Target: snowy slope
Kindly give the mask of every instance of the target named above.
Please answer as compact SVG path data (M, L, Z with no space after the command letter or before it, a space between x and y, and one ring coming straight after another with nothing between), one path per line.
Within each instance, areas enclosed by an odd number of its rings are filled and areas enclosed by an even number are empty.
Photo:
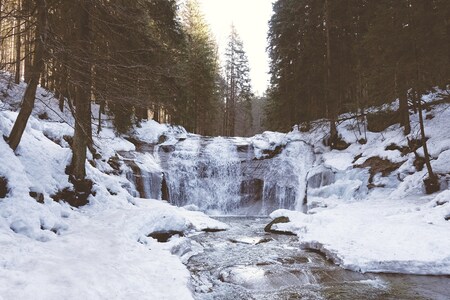
M94 183L95 196L90 197L90 204L80 209L71 208L67 204L53 202L50 197L59 190L70 186L65 170L71 159L71 151L63 136L73 134L71 114L58 112L57 103L50 93L38 88L37 103L16 153L11 150L4 140L0 138L0 175L8 180L8 195L0 201L0 299L189 299L193 298L189 287L189 274L182 261L202 248L183 237L173 237L166 243L160 243L148 236L151 232L175 230L188 235L207 228L226 229L226 225L210 218L200 212L193 212L172 206L162 201L135 199L124 189L129 183L124 176L116 176L111 173L112 169L107 160L119 150L129 151L134 149L134 145L114 134L108 127L95 137L94 143L103 157L95 160L96 167L86 163L87 175ZM25 86L12 86L7 91L5 77L0 76L0 90L2 94L0 105L0 134L8 136L17 114L17 107ZM29 192L41 193L44 198L43 204L30 197ZM149 124L146 130L159 126L155 135L161 134L163 125ZM45 119L39 118L45 112Z
M440 104L427 113L428 117L425 124L429 150L432 157L431 165L440 178L441 192L431 195L425 195L423 179L427 177L426 168L418 172L414 167L415 153L402 154L399 150L387 150L388 146L394 144L400 147L407 146L407 139L398 125L394 125L379 133L367 132L367 144L361 144L356 142L365 135L358 133L352 119L343 122L337 127L344 140L351 144L346 150L335 150L323 149L321 141L326 135L328 128L322 124L309 133L296 133L315 146L318 164L310 172L308 195L308 213L279 210L271 214L272 218L288 216L291 222L275 225L274 229L295 232L305 246L321 250L337 263L346 268L364 272L392 272L418 274L450 274L450 129L450 104ZM372 186L369 186L369 174L367 169L357 167L370 158L386 159L400 166L386 177L379 173L374 176ZM413 139L419 137L418 114L411 114L412 133L407 137ZM422 96L424 101L438 100L437 93ZM419 147L418 154L423 156L423 150Z

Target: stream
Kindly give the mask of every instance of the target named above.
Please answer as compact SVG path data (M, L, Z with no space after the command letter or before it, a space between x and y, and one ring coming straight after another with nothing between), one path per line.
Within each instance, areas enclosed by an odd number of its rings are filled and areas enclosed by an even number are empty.
M358 299L450 299L450 276L419 276L396 274L365 274L345 270L335 265L315 251L304 249L296 236L272 234L264 232L264 227L271 219L264 217L215 217L219 220L231 226L227 231L203 233L190 237L204 247L204 251L191 257L186 264L191 274L192 289L196 299Z

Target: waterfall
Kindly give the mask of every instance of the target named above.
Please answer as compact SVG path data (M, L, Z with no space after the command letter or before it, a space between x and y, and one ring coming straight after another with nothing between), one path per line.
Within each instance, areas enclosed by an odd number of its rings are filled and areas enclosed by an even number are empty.
M170 155L167 161L167 167L165 173L168 184L170 198L170 202L179 206L189 205L194 205L203 210L214 211L225 213L231 212L239 208L241 176L240 167L240 162L236 147L230 140L223 138L215 138L211 140L204 140L199 137L187 139L176 144L175 149Z
M258 143L251 139L217 137L213 138L190 135L186 138L165 142L155 147L150 147L148 152L141 153L137 152L132 155L133 159L126 164L132 169L132 174L126 175L134 185L141 198L165 199L178 206L189 206L213 214L262 215L266 215L277 209L282 208L294 210L301 210L306 191L306 186L308 171L313 167L314 155L311 146L300 140L292 137L282 144L268 142L269 148L261 148L261 139Z
M306 180L307 172L311 168L314 157L310 146L299 140L293 140L288 142L279 153L273 157L257 159L251 140L236 139L219 137L215 138L203 138L198 135L177 143L169 153L163 153L159 150L159 155L165 156L163 167L167 183L170 202L179 206L194 205L205 212L223 214L243 214L264 215L280 208L293 209L301 209L306 190Z

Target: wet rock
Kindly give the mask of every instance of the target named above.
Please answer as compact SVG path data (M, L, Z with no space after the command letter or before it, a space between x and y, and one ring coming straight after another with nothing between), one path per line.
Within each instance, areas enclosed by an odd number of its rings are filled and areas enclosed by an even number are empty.
M203 232L212 233L217 232L226 231L226 229L214 228L206 228L202 229Z
M269 242L273 240L272 238L263 238L259 240L256 244L257 245Z
M278 217L273 220L267 225L265 226L264 231L267 232L278 234L292 235L296 235L293 233L288 231L284 231L275 229L271 229L274 224L285 223L289 223L290 221L288 217L281 216L283 217Z
M167 242L171 237L175 235L179 235L180 237L184 236L184 233L180 231L170 230L166 231L156 231L149 234L148 237L151 237L157 240L158 242L163 243Z
M284 148L284 146L282 145L278 145L273 149L267 149L263 150L262 154L263 154L261 158L254 158L254 160L272 159L273 158L280 154Z
M240 152L247 153L250 149L251 151L252 146L249 144L245 144L241 145L237 145L236 147L238 152Z
M241 203L245 205L251 204L256 202L261 201L263 196L264 182L262 179L255 178L251 179L242 181L240 185L240 189Z
M163 151L165 153L169 153L175 151L175 145L160 145L159 149Z

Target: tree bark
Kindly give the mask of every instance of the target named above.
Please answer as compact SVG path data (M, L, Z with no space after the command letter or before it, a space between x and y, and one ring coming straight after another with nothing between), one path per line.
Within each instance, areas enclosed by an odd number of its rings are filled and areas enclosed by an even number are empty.
M75 127L72 150L73 154L72 161L72 175L74 179L80 181L85 179L86 175L85 162L86 164L86 155L88 143L91 138L90 133L91 133L90 124L91 119L90 100L90 70L89 59L84 57L89 52L88 48L90 39L89 16L89 5L90 0L79 0L79 21L77 52L80 56L77 58L84 61L79 65L78 76L78 84L76 88L75 104L76 108L75 121Z
M326 43L326 47L327 57L326 62L327 72L326 99L327 111L329 120L330 128L330 135L329 144L333 149L338 139L338 136L336 124L336 115L335 104L331 99L331 47L330 42L331 44L330 33L330 21L328 0L325 0L325 21Z
M20 18L21 3L22 2L18 1L17 6L16 27L15 41L16 41L15 45L16 49L16 54L15 73L15 83L18 84L20 83L21 75L21 16Z
M8 143L13 150L16 150L20 142L28 120L34 106L37 87L39 82L39 78L44 66L44 50L46 39L47 5L45 0L37 0L37 18L38 20L36 30L36 41L34 63L30 76L30 80L25 91L21 109L8 139Z

